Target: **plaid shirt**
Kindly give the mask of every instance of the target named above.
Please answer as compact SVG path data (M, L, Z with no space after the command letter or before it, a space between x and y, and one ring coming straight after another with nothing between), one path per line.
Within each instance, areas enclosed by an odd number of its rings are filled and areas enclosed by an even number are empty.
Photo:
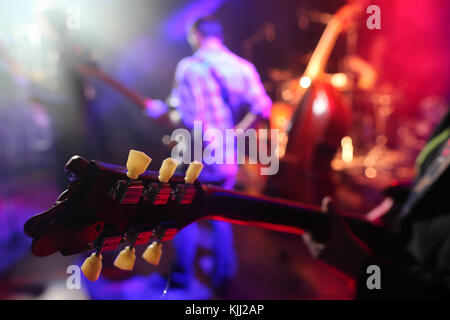
M180 61L176 69L173 89L167 101L170 106L177 109L185 126L189 128L193 127L195 121L202 121L203 130L212 129L218 129L225 135L225 130L234 128L233 114L238 114L242 106L249 106L251 112L262 116L267 119L270 114L271 101L265 91L255 67L249 62L239 57L230 51L225 46L210 48L199 48L193 56L187 57ZM236 175L238 168L237 164L230 165L220 164L206 166L202 174L203 180L215 181L225 179ZM227 93L227 99L224 99L224 88ZM229 152L234 150L224 150L224 155ZM159 115L164 110L159 110Z
M169 99L169 104L178 109L185 125L192 127L195 120L203 121L206 128L212 127L222 130L234 127L233 119L231 110L249 104L253 113L269 117L271 102L265 91L255 67L249 62L237 56L224 47L211 49L205 48L199 48L192 57L185 58L179 62L175 75L175 84ZM228 94L228 106L224 99L221 86L225 87ZM237 112L240 110L232 110Z

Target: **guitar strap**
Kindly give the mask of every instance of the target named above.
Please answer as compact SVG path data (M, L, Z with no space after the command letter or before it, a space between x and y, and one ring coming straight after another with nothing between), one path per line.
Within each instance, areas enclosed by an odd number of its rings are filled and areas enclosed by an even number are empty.
M230 103L230 97L229 92L223 80L217 72L210 62L205 59L200 57L196 57L197 60L201 63L206 66L210 74L215 81L219 87L221 94L222 99L224 103L228 106L232 115L233 124L237 124L238 120L235 115L235 111L233 107Z

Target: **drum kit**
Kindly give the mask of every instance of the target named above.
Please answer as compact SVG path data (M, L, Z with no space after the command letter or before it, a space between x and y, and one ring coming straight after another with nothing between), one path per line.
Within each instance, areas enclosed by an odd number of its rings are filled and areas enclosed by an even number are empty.
M299 190L304 190L300 181L306 180L305 186L315 185L312 181L330 181L330 175L335 172L353 177L367 184L384 183L395 177L409 178L413 176L412 161L413 157L389 146L395 144L399 137L390 133L390 129L401 94L391 86L381 84L376 67L356 54L356 31L351 21L359 16L362 8L350 2L334 15L314 13L315 21L327 25L312 55L303 60L309 61L302 76L293 76L292 72L272 69L269 74L276 90L270 121L271 128L280 129L280 143L278 152L280 159L280 172L268 183L272 186L268 193L275 195L270 190L276 190L276 195L303 201L316 201L299 195ZM341 32L347 32L347 41L346 54L338 64L343 67L341 72L331 74L325 72L326 65L337 38ZM323 195L317 195L317 200Z

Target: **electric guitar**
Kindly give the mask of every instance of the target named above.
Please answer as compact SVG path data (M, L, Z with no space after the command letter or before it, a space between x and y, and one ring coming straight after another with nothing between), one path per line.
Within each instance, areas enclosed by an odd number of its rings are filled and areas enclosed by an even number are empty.
M127 98L137 106L145 110L147 106L147 104L152 100L141 95L135 91L127 87L117 80L96 66L91 65L82 61L75 62L75 67L82 75L95 77L103 82L120 93Z
M326 240L329 235L327 216L317 207L268 197L254 196L202 184L196 180L204 166L196 161L190 164L185 176L174 174L178 163L172 158L165 159L159 172L145 171L151 160L148 155L131 149L126 168L97 161L90 161L78 156L72 157L65 166L70 182L68 189L61 194L54 205L47 211L31 218L25 223L24 232L33 239L31 249L35 256L43 257L59 252L65 256L92 250L92 255L82 264L82 271L89 280L94 281L98 279L102 266L102 252L116 250L124 244L128 245L120 253L113 265L123 270L132 270L136 259L134 246L149 244L142 257L151 264L157 265L161 259L163 241L171 240L177 232L189 224L205 219L216 219L244 225L257 226L282 232L301 234L306 231L313 233L316 239ZM379 247L381 251L390 248L391 238L387 231L375 226L359 214L341 214L354 231L374 248Z

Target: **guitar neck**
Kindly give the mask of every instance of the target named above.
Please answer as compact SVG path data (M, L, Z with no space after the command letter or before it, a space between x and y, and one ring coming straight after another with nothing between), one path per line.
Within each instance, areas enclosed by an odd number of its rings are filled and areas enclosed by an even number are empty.
M77 63L77 67L80 72L87 75L95 77L101 80L125 96L133 102L138 106L144 109L146 108L146 103L144 98L140 95L134 91L126 87L108 74L104 72L100 69L95 67L91 67L83 63Z
M315 226L326 226L326 220L324 215L320 213L320 208L267 197L253 196L237 192L214 187L207 187L208 200L206 212L211 213L210 218L221 220L225 220L237 224L260 226L268 229L290 233L301 234Z
M234 224L241 225L259 227L270 230L281 232L301 235L305 232L313 233L316 239L320 241L326 241L329 236L329 223L327 215L322 212L320 207L291 201L263 196L254 196L239 192L226 190L218 187L208 186L203 186L207 198L204 219L208 219L226 221ZM380 233L380 228L369 222L363 215L354 213L344 212L339 212L339 214L353 231L359 236L364 239L371 242L373 238L377 238Z

